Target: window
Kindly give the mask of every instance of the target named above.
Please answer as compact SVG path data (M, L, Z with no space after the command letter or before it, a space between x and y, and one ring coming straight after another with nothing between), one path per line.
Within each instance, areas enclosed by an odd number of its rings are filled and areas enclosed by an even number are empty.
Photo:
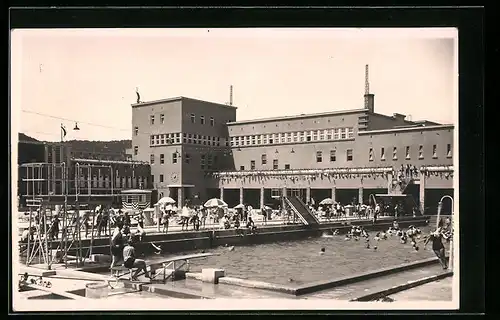
M185 160L185 163L188 164L190 163L190 154L186 153L184 156Z
M330 153L330 162L335 162L336 160L336 150L331 150Z
M193 123L194 125L195 121L195 116L196 115L192 114L190 116L191 123Z
M285 166L285 170L289 170L290 168L290 164L285 164L284 168Z
M150 164L154 164L155 160L155 158L154 154L151 154L150 157Z
M262 154L261 157L261 163L262 165L266 165L267 163L267 156L266 154Z
M178 155L177 152L173 152L175 153L172 153L172 163L174 164L178 163L177 162Z
M138 146L134 146L134 155L138 155Z
M250 163L250 168L251 170L255 170L255 160L251 160Z
M165 135L161 135L161 144L164 145L165 143Z
M311 133L309 130L306 134L306 141L309 141L307 142L311 141Z
M160 123L163 124L164 124L164 120L165 120L164 114L160 114Z
M164 164L164 154L160 154L160 164Z
M347 161L352 161L353 159L353 150L351 149L347 149L346 151Z
M161 174L160 175L159 181L160 180L159 182L162 183L164 182L164 176L165 175Z
M348 138L350 139L354 138L353 129L351 126L349 129L348 127Z
M433 150L432 157L433 159L437 159L438 158L437 155L437 145L433 145Z
M205 164L206 156L203 154L202 153L200 160L200 165L201 169L205 169Z
M406 146L405 154L405 158L406 160L410 160L410 146Z
M278 169L278 160L276 159L274 160L273 161L273 169L276 170Z
M451 158L452 156L452 151L451 144L447 144L447 158Z
M200 122L203 126L205 123L205 117L204 116L200 116Z
M245 169L245 167L244 166L240 166L240 171L244 171Z
M155 143L155 139L153 135L151 136L150 137L150 145L154 145Z
M151 175L151 183L154 183L154 175Z
M135 128L134 126L134 135L137 136L138 136L139 130L140 129L136 126Z
M322 162L322 153L321 151L317 151L316 154L316 162L318 162L318 163Z
M419 148L419 159L423 159L424 158L423 151L424 151L423 149L423 145L420 145Z
M210 117L210 126L214 127L213 126L215 125L215 121L213 117Z
M213 165L212 159L212 155L208 154L210 155L207 155L207 169L212 169L212 163Z
M274 188L272 189L271 190L271 198L280 198L281 194L281 190L278 188Z
M392 159L395 160L397 160L398 159L397 154L397 147L393 147L393 155Z
M346 139L347 135L346 136L347 130L347 128L343 128L339 130L341 130L341 139Z
M340 136L340 131L337 127L335 130L334 128L334 140L339 140Z
M373 148L370 148L369 151L369 161L373 161L374 157L373 156Z
M381 149L381 160L385 160L385 150L383 146Z
M156 116L152 115L150 117L150 124L153 125L154 125L155 121L155 117Z

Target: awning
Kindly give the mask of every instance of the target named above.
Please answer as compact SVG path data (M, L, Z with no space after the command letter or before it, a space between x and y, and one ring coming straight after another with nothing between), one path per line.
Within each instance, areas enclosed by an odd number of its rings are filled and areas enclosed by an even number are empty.
M405 197L409 197L412 195L402 194L375 194L375 197L401 197L401 198Z

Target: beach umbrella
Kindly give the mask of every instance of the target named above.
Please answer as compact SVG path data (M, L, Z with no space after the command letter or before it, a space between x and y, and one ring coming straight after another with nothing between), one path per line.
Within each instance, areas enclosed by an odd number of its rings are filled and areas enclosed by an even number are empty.
M332 205L336 202L330 198L327 198L323 200L320 203L320 205Z
M245 207L245 205L243 204L239 204L235 206L234 209L244 209Z
M163 197L156 203L159 204L175 204L176 202L175 200L170 197Z
M211 198L213 199L210 199L203 205L208 208L222 207L226 207L228 206L223 200L215 198Z
M164 210L169 211L173 209L173 206L170 204L168 204L164 206Z

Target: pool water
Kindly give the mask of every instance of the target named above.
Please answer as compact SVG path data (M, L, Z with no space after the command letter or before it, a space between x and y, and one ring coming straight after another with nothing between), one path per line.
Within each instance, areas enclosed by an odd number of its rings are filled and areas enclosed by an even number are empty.
M218 255L190 261L190 272L201 272L202 268L215 267L225 269L227 276L293 286L320 280L332 279L415 261L434 257L430 242L427 246L427 250L423 250L423 241L419 243L420 250L415 252L410 242L406 244L401 244L397 236L390 237L386 240L374 241L375 232L370 232L370 249L366 249L365 239L344 241L345 235L327 236L299 241L293 241L247 246L226 247L222 247L206 250L206 252L216 253ZM428 234L430 228L426 227L421 229L423 234ZM178 255L200 252L199 250L180 253ZM154 260L161 260L161 256L155 255ZM323 246L326 252L321 255L320 250ZM165 257L173 255L165 253ZM376 244L377 250L372 249Z

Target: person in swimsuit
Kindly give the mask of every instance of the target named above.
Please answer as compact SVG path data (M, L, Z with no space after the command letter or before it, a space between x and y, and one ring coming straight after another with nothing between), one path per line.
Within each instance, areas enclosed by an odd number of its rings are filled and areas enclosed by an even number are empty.
M131 276L131 281L138 281L137 276L143 271L146 278L151 278L149 273L147 270L147 266L145 261L141 259L137 259L134 246L140 240L138 235L131 234L127 239L123 251L124 266L129 269L136 268L136 271Z
M122 235L123 227L123 223L120 219L116 222L116 226L113 232L112 238L111 241L111 248L112 260L110 268L112 269L117 263L121 258L123 247L123 233Z
M426 249L426 247L427 243L432 241L432 248L439 261L444 269L448 269L448 266L446 258L445 249L444 245L442 241L443 238L446 239L446 237L442 232L441 227L438 227L436 231L431 233L427 238L424 243L424 249Z

